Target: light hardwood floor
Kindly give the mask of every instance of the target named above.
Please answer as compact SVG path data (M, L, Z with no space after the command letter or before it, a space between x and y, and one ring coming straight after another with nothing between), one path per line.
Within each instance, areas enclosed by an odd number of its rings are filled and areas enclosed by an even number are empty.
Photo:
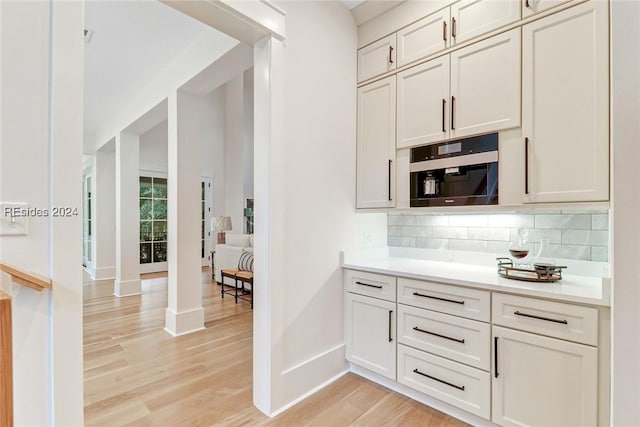
M186 336L174 338L164 331L164 316L167 299L167 279L162 275L143 276L143 295L118 299L113 296L113 281L92 281L85 275L84 306L85 423L89 426L258 426L422 426L457 427L465 424L427 407L352 374L345 376L279 416L271 420L252 406L252 313L247 302L234 303L232 298L221 299L218 286L212 282L208 271L202 271L202 286L206 329Z

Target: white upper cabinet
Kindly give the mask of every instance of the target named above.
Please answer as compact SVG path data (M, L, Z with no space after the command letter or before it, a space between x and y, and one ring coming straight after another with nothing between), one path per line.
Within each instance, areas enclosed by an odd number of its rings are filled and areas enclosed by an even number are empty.
M451 5L451 37L452 45L472 38L519 20L521 16L521 9L520 0L462 0Z
M357 208L382 208L395 206L395 165L396 105L396 76L392 76L358 88L357 137L356 143L357 153Z
M525 170L525 203L605 201L609 199L609 99L608 2L591 1L523 26L523 135L525 147L524 158L520 160Z
M573 0L522 0L522 14L523 18L525 18L535 14Z
M386 37L358 50L358 82L361 82L381 74L383 74L396 68L396 35L395 33Z
M521 42L520 29L517 28L466 47L451 53L450 137L454 138L516 127L521 124L521 67L520 46Z
M397 77L397 104L398 112L397 135L397 148L402 148L431 143L447 139L449 135L449 70L450 64L449 55L445 55L399 73Z
M447 8L428 16L413 24L397 32L397 60L398 66L402 66L411 62L430 55L449 47L450 36L448 27L450 19L450 10L447 6Z

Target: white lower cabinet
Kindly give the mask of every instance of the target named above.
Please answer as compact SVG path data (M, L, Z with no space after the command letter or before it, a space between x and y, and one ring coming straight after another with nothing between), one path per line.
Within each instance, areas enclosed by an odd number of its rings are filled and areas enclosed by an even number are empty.
M493 326L494 358L492 396L492 421L503 426L544 426L581 427L597 425L597 406L598 352L597 348L500 327Z
M486 372L399 344L398 349L398 382L407 386L484 418L490 418L490 374Z
M396 380L396 343L395 336L396 314L396 303L356 294L346 293L346 329L345 333L346 355L347 360L371 371L391 379Z
M347 359L352 363L423 394L425 399L436 399L501 426L527 426L574 427L597 426L599 417L607 419L608 358L606 354L599 358L599 348L607 352L609 337L599 319L599 312L607 319L607 312L599 308L526 296L352 270L346 270L344 275L346 296L345 342Z

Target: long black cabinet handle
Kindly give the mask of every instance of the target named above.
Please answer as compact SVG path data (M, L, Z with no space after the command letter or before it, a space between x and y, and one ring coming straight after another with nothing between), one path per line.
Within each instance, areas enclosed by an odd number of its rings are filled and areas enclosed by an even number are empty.
M392 201L391 189L391 185L392 165L392 161L390 158L388 161L388 200L391 201Z
M512 314L519 316L520 316L541 320L568 325L568 320L560 320L539 316L530 314L522 313L518 311L516 311Z
M452 22L452 28L451 32L452 37L456 37L456 21L455 17L453 17L451 18Z
M393 62L392 54L394 49L392 46L389 46L389 54L388 61L389 59L389 64L393 64L394 60Z
M389 324L388 334L388 338L389 342L392 342L392 319L393 311L391 310L389 310L389 319L388 326Z
M442 132L446 132L445 121L446 102L446 99L443 98L442 101Z
M443 39L446 43L447 37L447 22L445 21L443 21Z
M420 375L449 386L457 389L463 391L465 390L465 386L459 386L443 380L432 376L422 372L417 369L414 369L413 372Z
M445 339L453 341L464 344L466 340L462 339L459 339L450 337L422 329L416 326L412 329L414 330L423 333L439 337Z
M450 119L451 125L451 129L454 130L455 128L454 122L455 106L455 100L456 100L455 96L451 96L451 115Z
M525 7L530 8L530 4L529 0L525 0Z
M496 336L495 338L494 336L494 374L495 378L499 378L498 367L498 338L500 338Z
M417 292L413 292L413 295L416 296L443 301L453 303L464 305L465 302L463 301L454 300L438 297L433 296L419 293Z
M529 194L529 141L528 137L525 137L525 194Z
M374 288L381 289L384 287L380 285L374 285L358 281L354 282L358 285L361 285L370 287Z

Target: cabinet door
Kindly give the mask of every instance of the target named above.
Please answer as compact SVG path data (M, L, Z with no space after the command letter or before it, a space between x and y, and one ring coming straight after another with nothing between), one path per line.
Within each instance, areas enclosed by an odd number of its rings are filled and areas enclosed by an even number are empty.
M394 380L396 379L396 304L378 299L355 294L347 293L346 298L345 338L346 348L346 358L351 362L374 372Z
M398 66L402 66L411 62L430 55L448 47L450 38L448 25L450 18L449 7L428 16L415 23L404 28L397 32L397 37L398 51L397 58Z
M569 9L523 26L523 133L525 148L523 163L525 170L525 202L583 202L609 200L609 107L608 2L593 1Z
M396 63L395 59L396 53L396 35L395 33L386 37L358 50L358 82L360 82L392 70L396 68Z
M493 350L494 362L492 393L492 421L502 426L597 426L597 393L598 357L596 348L532 334L494 326L492 327L494 346Z
M396 105L396 77L392 76L358 88L357 150L357 208L382 208L395 206L395 161Z
M451 103L450 138L473 135L520 126L521 86L520 28L518 28L458 50L451 53Z
M521 15L521 11L520 0L462 0L451 5L451 36L452 44L459 43L519 20Z
M398 93L397 106L398 110L397 149L446 140L449 135L449 110L448 106L449 98L449 54L399 73L397 83Z
M522 14L523 18L525 18L543 11L557 6L572 0L522 0Z

